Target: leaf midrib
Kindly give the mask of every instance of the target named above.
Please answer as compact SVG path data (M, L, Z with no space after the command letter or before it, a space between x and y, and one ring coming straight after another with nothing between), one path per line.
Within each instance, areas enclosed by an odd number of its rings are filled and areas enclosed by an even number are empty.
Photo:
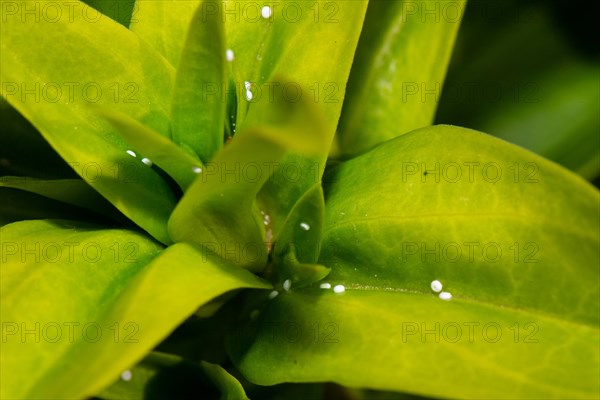
M366 96L375 84L380 74L380 70L372 67L377 64L379 59L384 51L389 51L394 37L397 37L407 24L403 13L397 13L396 17L391 22L387 27L383 35L384 39L380 43L371 56L368 62L372 65L368 70L366 81L361 87L360 91L354 98L365 100ZM354 106L353 117L348 125L359 127L364 119L366 114L365 110L369 107L369 103L361 100L360 105Z
M560 319L561 314L551 314L539 309L522 308L518 308L513 304L496 304L488 302L469 296L453 295L451 302L457 300L477 304L497 310L509 310L516 313L531 315L538 318L540 317L560 323L568 323L580 327L596 329L600 335L600 320L598 324L588 323L579 320L565 319ZM387 293L396 292L405 293L409 295L430 296L435 296L429 291L426 292L413 289L389 287L381 287L373 285L367 285L354 284L345 286L346 291L351 290L374 293L381 292Z
M514 220L522 224L535 224L551 226L555 229L575 235L595 242L599 242L600 238L589 231L568 227L562 223L557 223L547 219L541 218L532 218L531 215L526 215L506 213L491 212L489 213L449 213L427 214L405 215L381 215L374 217L346 220L340 223L327 223L328 227L323 232L323 236L332 231L358 224L368 224L377 222L408 221L420 219L425 219L464 218L468 219L481 218L498 218Z

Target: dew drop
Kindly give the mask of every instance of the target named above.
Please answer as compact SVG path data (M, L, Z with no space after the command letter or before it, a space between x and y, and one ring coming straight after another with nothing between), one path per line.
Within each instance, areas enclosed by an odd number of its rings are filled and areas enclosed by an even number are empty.
M446 301L450 300L452 298L452 294L448 292L442 292L439 294L439 298Z
M433 291L437 293L438 293L442 290L443 286L441 282L439 280L435 280L431 282L430 286Z
M271 7L267 6L263 6L261 10L261 16L265 19L266 19L270 18L272 14L272 10Z
M310 225L306 224L308 223L303 222L301 224L300 222L300 226L303 230L307 231L310 230Z
M226 52L226 60L230 62L234 60L234 54L233 50L229 49L227 49Z
M142 158L142 163L144 163L146 165L151 167L153 164L153 163L150 159L146 158Z
M126 370L122 372L120 377L121 377L122 380L127 382L131 380L132 378L132 373L130 370Z
M270 292L268 296L269 299L273 299L277 297L279 294L279 292L275 290L271 292Z
M200 167L193 167L192 170L194 173L198 174L202 173L202 168Z
M333 289L334 293L336 293L340 294L345 292L345 288L344 285L336 285Z
M250 314L250 318L251 320L255 320L260 315L260 311L258 310L253 310Z
M136 153L135 152L131 150L127 150L126 152L128 152L126 153L133 157L136 157Z
M322 289L331 289L331 284L329 283L323 283L318 286Z

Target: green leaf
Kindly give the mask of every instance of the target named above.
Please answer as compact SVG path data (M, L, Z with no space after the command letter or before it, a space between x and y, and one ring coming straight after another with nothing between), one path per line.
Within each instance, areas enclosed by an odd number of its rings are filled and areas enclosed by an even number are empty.
M597 117L597 111L600 107L600 97L594 87L598 80L600 70L597 66L582 64L558 68L547 75L540 77L535 86L524 86L522 102L499 105L494 113L487 116L481 125L484 129L507 141L517 144L558 163L588 179L592 179L600 175L600 146L597 142L600 123ZM527 102L526 97L532 102Z
M261 18L258 4L249 0L224 0L222 9L230 12L222 15L225 25L227 48L233 52L235 71L232 71L239 91L238 96L239 104L244 104L245 98L245 90L244 81L253 81L257 75L257 71L263 58L265 42L269 35L272 27L272 20L265 20ZM211 5L207 11L207 16L218 14L219 10ZM247 14L249 10L253 14ZM241 123L241 119L236 122Z
M2 326L5 337L2 348L2 398L53 398L82 397L93 393L88 391L91 386L106 384L106 373L110 379L119 372L110 369L113 361L117 369L122 362L115 351L119 346L114 340L112 328L118 327L121 345L126 352L146 344L126 343L134 340L143 321L135 315L123 315L124 320L106 314L117 303L126 287L151 259L160 252L161 246L139 234L123 230L98 230L94 226L76 222L46 220L15 223L1 228L2 248L1 290ZM94 352L108 352L114 360L95 359L96 365L87 362ZM97 366L108 369L97 376L89 370ZM67 384L58 382L68 378L71 382ZM102 337L97 342L98 331ZM77 375L76 383L71 379ZM24 333L26 328L32 333Z
M0 226L19 221L43 219L69 219L85 221L101 224L106 224L106 217L65 203L47 198L40 195L13 188L0 187L0 220Z
M534 154L484 134L457 127L437 126L418 130L388 142L330 171L326 188L326 211L320 263L332 268L325 281L335 289L303 289L284 293L265 305L258 320L248 322L245 333L229 338L229 352L242 373L255 383L332 381L349 386L413 392L436 397L483 398L591 398L599 391L599 327L599 192L581 178ZM442 301L429 287L436 278L453 297L450 302ZM494 342L497 327L503 332L501 340ZM478 336L469 340L470 323ZM461 330L460 340L454 341L457 324ZM443 339L435 340L435 333L435 329ZM320 336L314 340L315 328Z
M202 368L214 385L215 384L220 390L222 395L221 395L220 399L225 400L246 400L248 399L241 384L231 375L224 369L218 365L205 362L202 362Z
M282 293L269 303L257 319L231 333L228 339L229 351L234 362L247 379L259 385L271 385L283 382L307 382L332 381L351 387L410 392L436 398L519 399L587 399L595 397L599 390L598 327L565 321L550 316L512 309L463 298L445 302L431 294L405 292L350 289L341 295L317 288L298 292Z
M513 12L530 16L526 20L505 18L479 19L482 4L474 3L467 10L464 26L457 44L461 51L456 53L449 71L436 118L437 122L469 127L486 132L531 150L572 170L590 180L600 175L600 146L597 139L600 123L596 113L600 105L600 97L595 89L598 80L599 68L595 61L583 56L567 35L556 26L556 20L544 4L520 4L517 12L514 4L502 3L497 10L502 15Z
M69 8L67 3L60 5L61 17L58 21L44 19L38 22L33 18L22 20L18 14L8 15L6 23L2 23L1 64L2 96L37 128L51 145L78 174L127 216L159 240L168 243L166 221L175 203L174 198L168 186L158 174L126 154L127 144L89 109L90 104L111 108L129 115L162 134L168 135L169 123L168 119L173 70L164 60L124 27L108 18L93 22L84 19L85 11L73 13L73 18L69 18ZM120 46L106 46L107 36ZM37 5L44 7L53 2L41 1ZM69 36L69 41L64 43L65 34Z
M104 399L139 399L184 398L199 397L205 399L224 399L238 400L247 399L241 384L221 367L207 362L195 363L190 362L180 357L164 353L152 352L139 363L129 370L131 376L129 380L120 379L98 395Z
M530 152L487 135L467 129L447 126L436 126L412 132L405 138L389 142L360 157L346 163L333 171L333 182L326 193L326 213L321 257L329 263L365 268L333 268L329 279L342 284L400 288L419 292L435 279L447 281L455 295L552 315L565 319L585 323L597 323L600 311L600 304L596 301L599 254L599 193L594 187L565 169ZM379 164L376 174L368 167Z
M167 59L174 68L178 66L190 25L195 12L202 2L194 0L136 0L130 29Z
M81 0L85 3L99 11L103 14L118 22L127 28L135 14L137 2L126 0ZM87 17L92 20L98 18L96 15L88 11ZM74 9L81 12L74 4Z
M281 159L276 161L273 176L267 181L259 193L259 203L265 214L268 234L267 242L279 242L280 246L276 258L284 255L287 244L297 241L299 234L304 242L309 241L313 244L303 243L299 260L309 263L315 262L320 238L324 203L321 186L322 164L323 157L329 152L330 138L327 133L327 123L324 119L321 111L307 98L292 104L282 89L290 82L277 78L278 85L272 90L272 101L257 103L245 125L260 127L260 123L295 131L298 138L311 134L313 139L305 138L303 140L311 143L314 156L300 151L299 145L301 141L288 148ZM313 228L309 233L297 233L301 223ZM287 107L293 107L290 111Z
M139 234L123 230L99 230L82 224L63 221L32 221L7 225L1 229L3 253L1 276L3 344L2 398L78 398L93 395L115 380L122 372L140 359L199 306L228 291L243 288L270 288L268 284L244 270L228 265L184 243L174 245L161 252L162 246ZM25 333L25 329L39 333Z
M255 1L226 1L224 8L233 12L225 15L228 48L233 50L241 77L252 84L253 98L249 105L250 114L255 103L271 101L271 93L281 82L285 93L292 101L307 98L316 103L326 117L327 125L326 135L331 143L340 114L348 77L366 8L367 2L362 0L350 2L343 1L307 0L296 1L292 4L280 3L270 3L272 14L268 20L261 17L260 8ZM276 78L284 75L288 80L285 84ZM244 82L236 82L244 90ZM244 121L237 121L238 129Z
M299 199L292 209L286 220L282 224L283 228L275 243L274 255L283 257L286 253L285 249L292 245L299 251L297 253L299 261L311 263L317 261L319 255L322 236L322 227L324 215L324 199L323 190L319 182L317 183Z
M107 201L103 198L85 182L79 179L41 180L33 178L8 176L0 177L0 187L4 187L18 189L34 193L56 200L90 210L108 216L113 219L121 220L125 218Z
M600 145L591 145L597 141L600 124L597 117L597 111L600 107L600 98L595 88L599 83L600 69L595 65L583 65L560 68L540 78L531 91L525 88L524 92L539 92L533 95L530 103L507 104L503 108L500 104L494 113L488 116L482 125L487 132L492 132L498 137L526 148L540 155L558 163L588 179L592 179L600 175Z
M320 181L341 110L345 87L359 34L356 27L361 26L366 8L366 2L299 1L292 4L271 4L272 15L267 19L261 17L261 10L256 3L248 1L229 1L224 4L228 49L234 52L232 68L238 91L237 127L269 125L281 115L273 110L273 103L293 103L299 101L314 104L312 115L324 114L325 118L322 124L314 116L314 125L322 137L319 141L322 145L315 156L309 157L290 148L282 158L276 160L278 168L259 194L261 207L273 223L269 228L273 238L277 240L284 223L295 204ZM303 116L298 121L297 127L308 126ZM253 96L245 101L248 89ZM293 180L285 174L291 171ZM285 76L287 80L281 80L279 76Z
M30 176L41 179L61 179L78 177L74 171L67 165L33 126L0 96L0 128L3 132L0 136L0 175Z
M203 162L209 161L223 145L224 137L225 109L225 99L219 93L226 88L225 63L225 33L220 13L207 15L205 10L210 4L220 10L220 3L212 1L204 1L194 14L177 71L174 90L171 116L173 141L177 143L184 143L190 146Z
M228 145L209 163L178 204L169 221L169 231L173 241L190 241L209 248L222 257L243 267L258 271L264 268L267 258L265 224L256 203L257 194L279 165L282 158L288 151L312 154L323 147L323 137L320 130L309 128L320 127L320 120L307 101L292 103L276 96L270 105L271 115L266 125L251 125L238 133Z
M61 19L42 18L38 23L34 18L21 19L19 14L7 14L2 33L3 96L19 111L25 107L58 107L67 103L74 113L84 113L83 105L92 104L113 107L145 123L162 134L168 135L171 95L174 73L174 69L159 55L127 29L108 18L92 21L84 16L89 7L81 3L82 11L69 14L69 6L60 4ZM51 9L56 3L42 0L39 7ZM107 36L120 44L116 47L106 45ZM67 34L71 38L66 45L59 41ZM40 39L45 39L44 53L40 51ZM66 58L77 62L65 63ZM30 120L29 113L21 113Z
M360 61L353 64L348 84L348 93L340 122L339 146L343 157L348 158L364 152L380 143L418 128L432 125L453 46L467 1L445 0L433 3L429 1L397 1L371 0L369 4L363 30L357 49L355 59Z
M329 269L321 265L316 264L319 257L324 213L324 198L321 184L317 183L299 200L283 223L283 228L273 244L272 264L277 275L277 280L281 283L289 278L293 286L307 285L322 279L329 273Z
M283 223L296 203L321 179L339 119L350 69L367 6L367 1L302 1L290 3L270 3L272 15L266 20L259 15L254 20L256 3L251 1L230 1L225 4L225 9L234 12L225 15L228 46L235 54L234 63L238 73L234 75L242 102L238 109L237 129L249 125L261 125L272 118L268 105L279 95L289 102L302 101L313 103L315 114L321 114L325 117L320 128L323 146L314 156L308 157L290 149L281 160L273 178L268 181L259 196L265 211L271 216L273 236L276 240ZM251 100L246 102L246 82L250 83ZM278 76L286 76L286 81L279 80Z
M157 165L170 175L177 183L184 192L188 188L197 176L198 171L201 171L203 165L201 161L168 139L133 119L124 114L112 111L108 109L102 109L97 112L103 117L123 136L136 152L139 151L153 163Z

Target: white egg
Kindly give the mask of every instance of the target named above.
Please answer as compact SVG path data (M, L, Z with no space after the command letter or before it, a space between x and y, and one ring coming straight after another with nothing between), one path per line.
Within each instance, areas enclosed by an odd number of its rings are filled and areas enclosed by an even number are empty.
M446 301L450 300L452 298L452 294L448 292L442 292L439 294L439 298Z
M266 19L270 18L272 14L272 10L271 7L267 6L263 6L261 10L261 14L264 19Z
M289 291L291 287L291 280L288 279L283 282L283 288L285 291Z
M334 293L336 293L340 294L345 292L345 286L343 285L336 285L333 289Z
M131 380L132 378L132 373L130 370L126 370L121 373L121 378L122 380L127 382Z

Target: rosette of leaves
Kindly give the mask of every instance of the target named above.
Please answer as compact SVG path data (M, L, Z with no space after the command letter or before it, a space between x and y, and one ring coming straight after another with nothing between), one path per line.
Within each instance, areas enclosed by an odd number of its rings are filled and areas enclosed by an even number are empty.
M2 398L160 398L193 394L218 398L294 398L284 383L302 383L303 396L328 396L320 381L345 387L440 397L481 398L593 398L599 391L598 191L573 173L530 152L487 135L464 128L431 125L436 103L402 96L406 83L442 82L464 3L440 1L441 6L456 7L456 17L424 21L416 10L427 2L308 1L274 4L266 11L247 1L136 1L133 13L109 18L81 3L63 4L41 0L36 3L43 18L28 18L19 4L3 3L1 51L2 96L29 124L20 128L39 134L79 177L65 177L47 170L46 179L3 177L2 278ZM431 280L440 280L453 299L444 302L430 288ZM348 395L367 396L362 392L347 388Z

